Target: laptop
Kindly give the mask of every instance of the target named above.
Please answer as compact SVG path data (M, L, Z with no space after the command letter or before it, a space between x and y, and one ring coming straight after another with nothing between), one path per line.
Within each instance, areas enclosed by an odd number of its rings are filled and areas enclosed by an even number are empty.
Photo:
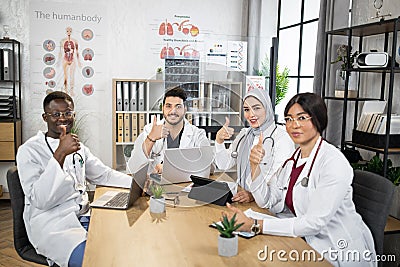
M174 148L164 150L163 174L150 174L150 179L161 185L168 184L174 184L178 183L191 182L190 176L193 175L209 178L210 174L210 169L214 159L214 147L208 146L201 146L203 147L185 148Z
M131 185L129 192L111 191L106 192L96 200L89 205L92 207L99 208L116 209L125 210L132 206L135 201L141 196L147 179L148 164L143 165L137 172L133 174Z

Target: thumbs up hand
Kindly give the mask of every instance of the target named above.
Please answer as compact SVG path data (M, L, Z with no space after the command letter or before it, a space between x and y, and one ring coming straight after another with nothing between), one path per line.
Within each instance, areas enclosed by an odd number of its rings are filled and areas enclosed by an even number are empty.
M79 150L80 148L80 142L78 136L75 134L70 133L66 134L66 127L65 125L61 125L60 124L59 129L61 129L61 132L59 136L60 141L59 146L57 149L58 150L64 154L65 154L65 156L73 153Z
M259 165L265 155L265 150L263 147L263 133L261 133L259 137L258 143L251 149L250 156L249 155L250 166L252 171L252 177L254 177L254 175L253 174L256 173L256 170L259 170Z
M57 127L61 130L59 137L59 141L60 140L58 148L54 151L54 155L53 156L59 163L61 167L63 167L64 161L66 156L80 150L80 142L78 136L75 134L69 133L67 134L65 125L61 125Z
M216 142L220 144L222 144L223 143L225 139L230 139L234 133L234 129L231 127L229 127L230 121L228 117L225 117L225 122L221 129L217 132L216 137Z
M169 134L169 129L162 124L161 125L157 125L157 117L155 114L153 118L153 123L152 128L148 136L150 139L155 141L168 136Z

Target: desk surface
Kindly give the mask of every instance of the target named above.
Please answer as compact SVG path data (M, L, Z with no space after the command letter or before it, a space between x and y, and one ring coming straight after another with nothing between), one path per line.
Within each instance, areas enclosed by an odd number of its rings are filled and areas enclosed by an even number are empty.
M211 266L256 266L261 264L268 264L268 266L308 266L312 265L325 266L331 266L327 261L320 262L296 261L283 262L278 259L277 253L280 249L288 253L295 250L301 255L304 249L314 251L307 243L300 238L295 238L264 235L259 235L251 239L239 238L239 251L237 256L227 258L218 255L218 231L207 226L214 221L219 220L222 210L227 208L214 205L203 205L191 199L187 198L187 194L181 193L179 207L174 207L167 205L166 213L159 215L150 214L148 207L148 198L142 197L129 209L125 211L102 209L93 209L89 230L83 266L128 266L132 263L142 266L202 266L206 265ZM250 204L234 204L244 210L250 207L255 210L261 211L254 202ZM267 256L266 262L259 261L257 254L261 250L265 250L267 245ZM111 188L96 188L95 198ZM282 258L289 259L289 255L285 254ZM275 250L271 259L271 250ZM265 253L259 255L265 258ZM318 252L316 258L320 257Z

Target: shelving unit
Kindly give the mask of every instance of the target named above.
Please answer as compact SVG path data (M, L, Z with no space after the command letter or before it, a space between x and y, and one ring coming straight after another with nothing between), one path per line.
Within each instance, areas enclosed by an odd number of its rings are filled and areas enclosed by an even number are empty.
M113 168L119 170L125 170L126 166L127 156L132 148L135 140L142 131L144 126L151 121L153 115L157 115L160 120L162 117L161 106L165 91L165 85L163 80L131 79L113 79L113 97L112 101L113 119L112 135L113 141ZM195 92L187 101L188 110L185 117L193 124L199 126L219 126L225 123L225 116L229 117L232 125L241 125L241 99L243 86L241 82L236 82L200 81L198 84L198 92Z
M384 169L384 176L386 176L388 154L400 154L400 143L398 147L389 147L390 135L391 118L393 103L394 80L395 74L400 73L400 68L395 66L395 62L397 49L397 38L399 27L399 18L395 19L340 29L330 31L326 32L326 43L327 43L325 59L326 65L324 71L325 80L323 86L323 98L327 101L338 101L343 102L343 107L341 131L341 140L340 144L342 152L346 147L359 148L374 152L383 155ZM363 52L368 52L363 50L363 46L366 39L371 40L371 37L381 37L382 41L383 52L387 52L391 57L388 67L382 68L353 68L349 60L346 68L345 89L343 98L335 97L334 96L329 77L332 76L327 73L327 66L334 60L330 56L334 48L328 51L328 43L334 43L333 38L340 37L347 37L347 47L356 47L358 42L358 51ZM384 136L385 144L383 148L377 147L370 143L356 143L346 135L346 128L351 127L356 128L360 116L359 112L360 104L366 101L374 101L372 100L387 101L386 112L387 117L386 124L386 132ZM372 97L361 97L364 89L371 85L365 83L364 88L360 87L361 79L367 77L366 75L372 75L376 79L380 79L380 90L377 92L380 96ZM352 73L358 73L357 90L357 97L349 98L349 78ZM347 115L349 108L349 104L354 102L354 115L353 122L347 122ZM347 58L350 58L350 49L347 50Z
M0 119L0 162L15 162L17 150L21 143L22 130L21 119L21 61L20 57L21 53L21 47L20 42L12 39L0 39Z

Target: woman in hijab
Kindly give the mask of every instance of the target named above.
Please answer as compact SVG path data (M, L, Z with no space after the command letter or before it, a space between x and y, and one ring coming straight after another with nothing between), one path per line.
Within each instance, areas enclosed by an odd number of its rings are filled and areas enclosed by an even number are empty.
M229 120L227 117L225 123L221 129L217 132L215 143L216 150L215 163L219 169L227 170L237 164L237 183L243 188L231 200L241 202L250 202L254 200L259 204L265 203L264 196L258 194L259 189L253 193L249 191L249 185L253 179L261 177L266 184L271 177L291 154L294 150L294 144L285 130L276 126L274 119L274 114L269 96L266 90L255 89L246 93L243 102L243 108L244 116L251 127L242 129L228 149L225 148L224 139L230 139L234 132L233 128L229 127Z

